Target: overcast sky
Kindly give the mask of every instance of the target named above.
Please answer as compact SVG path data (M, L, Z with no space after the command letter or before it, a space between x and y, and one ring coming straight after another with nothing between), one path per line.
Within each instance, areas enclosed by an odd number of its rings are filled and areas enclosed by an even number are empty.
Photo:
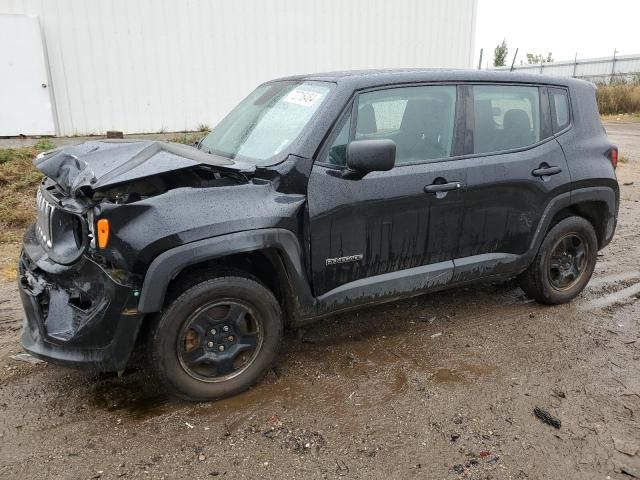
M612 56L615 47L619 55L630 54L640 54L640 0L531 0L527 1L487 0L478 0L475 63L477 67L480 48L484 48L482 67L486 66L487 61L493 63L493 53L495 46L505 38L509 48L507 64L511 62L517 46L519 50L516 65L522 61L526 63L526 53L545 54L552 52L555 60L572 60L577 52L579 58L588 58L606 56Z

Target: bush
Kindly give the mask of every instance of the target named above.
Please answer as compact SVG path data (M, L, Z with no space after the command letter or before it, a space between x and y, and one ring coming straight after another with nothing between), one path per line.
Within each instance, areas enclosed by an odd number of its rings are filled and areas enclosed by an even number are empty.
M611 115L627 113L635 113L640 112L640 85L628 84L619 83L621 84L603 85L599 85L597 91L597 98L599 111L601 115Z

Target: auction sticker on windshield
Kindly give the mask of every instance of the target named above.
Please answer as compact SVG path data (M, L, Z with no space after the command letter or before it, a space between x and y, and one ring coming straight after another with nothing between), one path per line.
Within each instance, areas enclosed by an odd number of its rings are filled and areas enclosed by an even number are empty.
M284 99L285 102L301 105L307 107L311 106L323 96L323 94L318 92L311 91L298 89L293 89Z

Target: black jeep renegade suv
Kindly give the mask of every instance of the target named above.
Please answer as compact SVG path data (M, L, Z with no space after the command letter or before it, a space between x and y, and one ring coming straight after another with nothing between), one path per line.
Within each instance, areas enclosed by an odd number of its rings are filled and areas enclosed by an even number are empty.
M608 140L598 115L593 85L577 80L494 72L409 70L334 73L285 78L260 85L195 147L152 141L93 141L40 154L34 163L46 176L37 194L38 220L26 233L19 268L20 291L26 314L22 343L31 354L58 363L115 371L124 370L136 342L141 344L158 376L172 392L186 399L205 400L236 393L254 384L275 360L283 331L333 313L469 283L517 276L525 293L549 305L568 302L582 291L593 272L598 252L612 240L620 195L614 171L618 151Z

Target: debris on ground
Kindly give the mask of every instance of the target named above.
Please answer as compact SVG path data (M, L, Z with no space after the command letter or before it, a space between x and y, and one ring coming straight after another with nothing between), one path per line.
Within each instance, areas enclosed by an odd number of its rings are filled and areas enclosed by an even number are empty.
M285 440L285 446L290 449L299 453L305 453L311 451L319 451L321 447L326 445L324 438L317 432L301 431L299 432L292 432Z
M28 363L33 364L42 364L46 363L44 361L37 358L28 353L20 353L15 355L11 355L10 358L14 360Z
M428 318L424 316L420 316L419 318L421 322L427 323L431 325L432 324L433 324L436 319L436 317L434 316L430 316L432 317Z
M335 460L336 466L336 472L339 476L343 476L349 473L349 468L347 464L342 460Z
M557 389L552 389L553 395L557 396L559 398L564 399L566 398L566 394L564 391Z
M640 450L640 446L636 443L622 439L616 438L617 437L612 437L615 449L620 452L630 456L634 456Z
M442 334L442 332L438 332L438 333L431 335L432 340L433 339L441 336Z
M534 407L534 415L541 420L557 429L561 429L561 420L546 410L540 407Z
M287 428L275 415L269 418L270 425L266 428L260 428L252 427L251 431L256 433L261 432L263 436L269 439L274 440L278 439L285 448L300 453L304 453L311 452L316 453L327 444L324 438L319 432L302 429L295 429Z
M631 467L626 465L621 465L620 468L621 472L633 478L637 478L640 479L640 470Z

